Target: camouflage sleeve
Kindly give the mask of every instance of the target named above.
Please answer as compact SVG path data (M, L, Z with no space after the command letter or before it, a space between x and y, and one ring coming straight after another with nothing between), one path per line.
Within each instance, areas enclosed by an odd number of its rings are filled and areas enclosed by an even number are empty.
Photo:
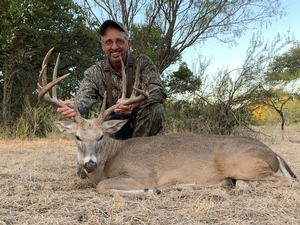
M103 96L99 96L104 93L106 88L104 84L103 77L103 73L104 73L99 65L100 64L97 64L92 66L84 72L84 77L80 84L80 88L78 93L76 97L76 103L79 110L80 114L84 115L88 115L89 112L93 105L96 103L102 102Z
M138 58L141 65L140 64L141 72L141 82L144 88L144 84L148 81L149 77L151 77L149 88L149 97L147 101L141 103L139 107L144 107L151 104L156 103L163 103L167 96L166 90L165 89L162 84L161 78L156 66L151 59L147 56L142 54Z

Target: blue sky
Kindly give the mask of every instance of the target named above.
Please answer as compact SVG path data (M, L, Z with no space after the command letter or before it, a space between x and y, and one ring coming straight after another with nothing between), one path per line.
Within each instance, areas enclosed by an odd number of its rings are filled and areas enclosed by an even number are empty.
M206 58L211 58L211 62L206 72L210 74L214 74L218 68L221 69L227 67L231 69L235 69L241 65L246 56L246 51L248 47L253 34L256 32L254 31L250 31L238 40L238 46L231 47L229 48L227 44L222 44L216 40L212 40L205 43L200 50L201 55ZM283 0L283 5L286 6L287 15L276 21L277 20L272 21L272 25L267 29L266 28L262 30L262 34L265 40L269 40L271 42L279 32L282 35L286 35L288 30L294 35L295 40L300 41L300 15L299 11L300 7L300 0ZM191 70L191 65L194 57L199 55L199 50L195 50L197 47L197 45L186 50L183 56L183 61L187 62Z

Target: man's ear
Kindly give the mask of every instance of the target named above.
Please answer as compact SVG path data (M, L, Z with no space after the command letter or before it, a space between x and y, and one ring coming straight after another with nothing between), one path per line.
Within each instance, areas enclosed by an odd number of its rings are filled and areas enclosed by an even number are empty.
M100 45L103 51L105 52L104 44L103 43L101 38L100 43Z
M131 40L130 39L126 40L128 41L128 49L126 50L129 50L131 46Z
M128 120L107 120L109 121L104 121L101 126L101 127L105 133L114 134L122 128Z

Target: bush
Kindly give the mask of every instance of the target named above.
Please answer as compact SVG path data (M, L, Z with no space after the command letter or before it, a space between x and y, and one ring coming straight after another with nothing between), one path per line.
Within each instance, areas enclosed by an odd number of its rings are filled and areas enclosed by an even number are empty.
M234 109L226 107L226 105L216 103L212 104L209 104L204 101L200 99L195 99L193 100L181 100L173 101L169 100L165 101L165 123L163 131L164 133L177 132L191 132L195 133L218 134L224 134L228 135L233 133L237 129L241 127L247 127L251 122L251 112L246 109L240 108L234 108Z
M16 119L16 120L10 131L10 138L27 139L31 139L37 137L45 137L55 129L56 130L55 126L53 123L54 120L58 120L62 117L56 111L53 107L40 103L33 107L30 103L29 99L25 97L25 101L22 108L23 110L20 117Z

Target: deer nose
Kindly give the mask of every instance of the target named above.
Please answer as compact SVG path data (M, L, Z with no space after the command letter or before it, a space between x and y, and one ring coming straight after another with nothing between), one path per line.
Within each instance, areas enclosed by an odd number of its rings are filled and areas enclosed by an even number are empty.
M84 169L89 173L93 172L97 167L97 163L95 163L95 162L91 160L87 162L84 164Z

